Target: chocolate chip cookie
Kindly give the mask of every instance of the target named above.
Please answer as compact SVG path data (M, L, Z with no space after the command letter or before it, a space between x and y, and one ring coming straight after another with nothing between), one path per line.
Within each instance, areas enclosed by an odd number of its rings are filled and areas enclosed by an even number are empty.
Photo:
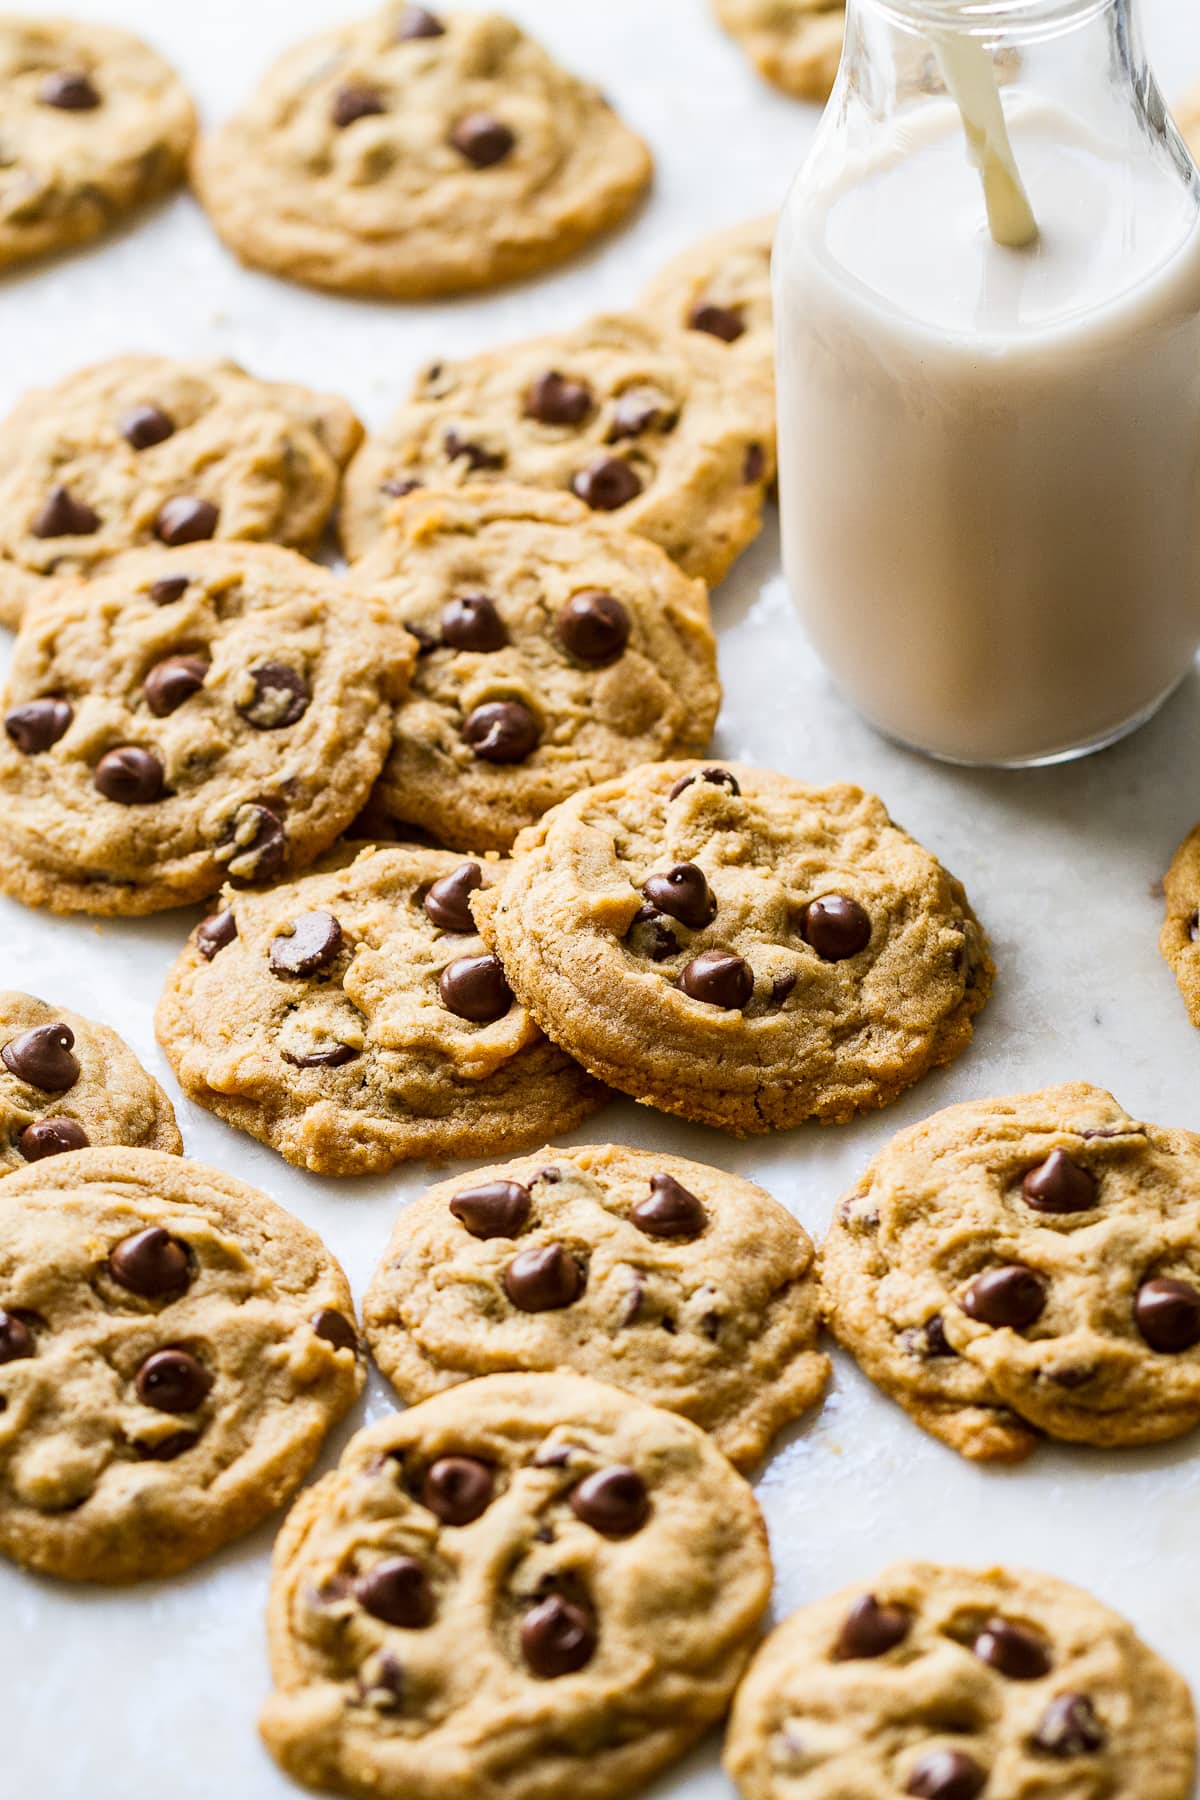
M20 632L0 712L0 889L56 911L140 914L204 899L228 879L259 883L302 868L326 850L357 814L381 768L390 744L392 707L403 695L416 646L379 598L346 592L337 577L291 551L262 545L199 542L182 549L131 552L88 583L63 583L31 609Z
M364 1301L364 1326L376 1360L408 1404L475 1376L499 1371L573 1369L609 1382L697 1422L740 1467L758 1462L776 1431L818 1401L828 1376L828 1359L816 1349L817 1313L812 1246L803 1229L760 1188L740 1178L676 1157L609 1145L539 1153L438 1185L399 1215L390 1245Z
M317 546L333 509L343 468L362 437L361 426L345 402L299 386L258 380L231 363L128 355L77 371L49 389L30 392L0 427L0 622L15 625L25 602L43 590L49 577L93 574L118 551L153 543L175 546L216 538L274 542L309 551Z
M833 86L841 60L846 14L844 0L712 0L717 20L739 43L764 78L785 91L805 100L825 101Z
M1166 908L1159 944L1164 958L1174 973L1192 1022L1200 1026L1200 825L1180 845L1164 879Z
M906 1795L932 1800L1100 1800L1187 1800L1192 1791L1197 1736L1192 1701L1183 1678L1140 1640L1129 1623L1090 1595L1051 1576L1004 1569L973 1571L902 1561L877 1576L803 1608L774 1631L756 1656L737 1695L726 1745L725 1764L745 1800L874 1800Z
M193 106L174 71L141 40L124 31L80 20L7 16L0 25L0 268L99 237L126 211L169 190L181 180L195 127Z
M509 875L494 889L473 899L474 914L515 991L549 1035L601 1079L647 1104L741 1134L791 1126L811 1117L834 1122L890 1102L928 1070L957 1056L971 1039L973 1016L985 1003L994 973L983 934L958 882L890 819L881 801L849 785L817 790L779 774L744 766L677 762L644 767L576 795L518 838Z
M21 992L0 992L0 1173L91 1145L144 1147L178 1154L183 1146L169 1098L120 1037L107 1027Z
M418 487L502 479L572 493L585 505L659 544L685 572L714 585L760 529L764 492L774 473L774 395L761 372L732 364L725 347L700 333L678 333L632 317L608 316L563 333L515 344L454 363L434 362L418 377L411 399L383 432L367 441L348 471L340 520L341 537L350 558L363 556L384 527L392 501Z
M658 547L599 517L570 495L504 485L422 492L395 504L381 535L352 573L389 604L421 646L410 692L396 712L393 747L375 795L386 817L420 827L441 842L465 848L506 850L519 830L580 788L656 757L703 752L716 720L721 696L705 588L685 576Z
M311 1230L259 1193L219 1171L154 1150L92 1148L44 1161L0 1180L0 1550L26 1566L71 1579L116 1583L178 1572L252 1527L294 1490L313 1462L328 1428L347 1411L362 1386L363 1371L349 1287L340 1268Z
M672 329L698 333L730 347L740 362L752 361L771 382L774 362L771 259L776 220L770 214L713 234L674 257L643 292L640 309Z
M565 71L513 22L496 14L437 13L393 0L371 16L308 39L279 58L244 111L200 144L192 171L197 190L221 236L244 262L325 288L408 300L488 287L560 262L625 217L651 181L651 153L596 90Z
M1016 1460L1030 1453L1041 1435L1114 1448L1180 1436L1200 1422L1200 1136L1137 1122L1104 1091L1078 1083L1036 1093L951 1107L892 1139L839 1208L821 1254L828 1323L871 1378L927 1430L973 1460Z
M535 1143L582 1121L607 1097L603 1089L543 1036L511 991L471 920L468 897L498 880L504 866L413 845L364 849L355 859L259 894L224 893L218 910L199 926L169 976L156 1016L159 1038L186 1094L210 1111L268 1143L295 1165L337 1176L384 1170L405 1159L483 1155Z
M749 1655L772 1582L765 1532L750 1489L697 1427L600 1383L561 1373L493 1376L452 1390L357 1434L334 1471L300 1497L276 1542L268 1616L270 1660L276 1687L260 1719L266 1745L287 1771L306 1784L374 1800L384 1792L415 1800L542 1800L569 1794L580 1800L626 1800L719 1718Z

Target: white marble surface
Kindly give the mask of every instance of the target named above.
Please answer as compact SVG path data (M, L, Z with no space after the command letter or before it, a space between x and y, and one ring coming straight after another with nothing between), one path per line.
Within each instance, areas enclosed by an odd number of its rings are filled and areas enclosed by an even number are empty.
M963 878L992 936L1001 979L970 1053L884 1114L844 1129L806 1129L745 1145L620 1102L596 1119L587 1135L667 1148L757 1176L820 1235L838 1195L892 1131L954 1100L1082 1077L1114 1088L1126 1107L1153 1119L1200 1128L1200 1043L1157 952L1158 882L1175 843L1200 813L1200 680L1195 675L1138 738L1081 766L1026 774L969 774L932 766L879 740L834 696L788 609L773 522L714 599L726 692L717 750L818 780L860 780ZM183 196L107 245L0 283L0 407L27 385L119 349L232 354L260 373L323 382L350 395L370 422L383 419L426 357L472 350L628 303L665 256L703 231L776 204L813 128L816 114L763 88L709 21L704 0L511 0L511 7L569 62L592 74L654 143L660 172L653 199L632 227L565 271L498 296L453 305L391 308L319 296L237 269ZM778 1566L778 1613L902 1554L1023 1562L1078 1580L1120 1608L1200 1686L1200 1616L1196 1608L1200 1439L1120 1457L1047 1449L1016 1472L974 1470L918 1432L840 1356L825 1412L780 1443L758 1482ZM176 1581L115 1593L71 1589L0 1567L1 1793L111 1800L280 1799L293 1791L260 1749L253 1720L267 1683L261 1619L272 1526ZM0 902L0 984L26 986L117 1026L170 1087L151 1029L155 997L189 917L126 923L52 920ZM227 110L278 46L348 11L333 0L72 0L71 10L139 28L176 60L211 118ZM422 1167L358 1185L311 1179L186 1104L180 1112L189 1152L253 1181L324 1233L361 1292L396 1212L428 1179ZM1200 17L1182 0L1145 0L1152 46L1168 94L1200 75ZM655 1790L658 1800L729 1800L712 1743ZM356 1424L390 1405L377 1379Z

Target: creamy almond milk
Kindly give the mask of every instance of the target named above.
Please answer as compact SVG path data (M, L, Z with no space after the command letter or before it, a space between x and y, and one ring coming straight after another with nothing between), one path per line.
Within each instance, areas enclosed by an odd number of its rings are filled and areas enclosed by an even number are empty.
M815 644L846 693L882 730L942 757L981 762L1044 760L1108 740L1147 715L1188 669L1200 638L1200 234L1192 192L1163 156L1104 142L1052 103L1014 101L1007 110L1013 157L1036 218L1036 238L1021 249L995 242L955 104L933 99L857 164L845 158L829 186L802 176L781 221L775 261L780 417L780 494L787 576Z

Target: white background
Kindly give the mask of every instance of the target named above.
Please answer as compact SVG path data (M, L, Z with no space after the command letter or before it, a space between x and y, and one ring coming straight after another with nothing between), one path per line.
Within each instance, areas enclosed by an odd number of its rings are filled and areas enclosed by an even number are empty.
M953 773L883 744L833 695L788 608L773 521L713 600L727 694L716 750L816 781L853 779L882 794L896 817L960 875L991 935L1001 978L970 1053L885 1113L847 1128L810 1128L744 1144L619 1101L580 1135L672 1150L758 1177L819 1236L839 1195L891 1132L952 1101L1081 1078L1114 1088L1125 1107L1150 1119L1200 1129L1200 1042L1157 951L1161 876L1176 842L1200 815L1200 681L1194 675L1139 738L1081 766L1015 775ZM653 198L632 226L562 272L496 296L442 306L378 306L314 294L238 269L185 196L100 247L0 281L0 405L84 362L123 350L232 355L256 372L340 389L372 424L384 420L424 360L481 348L629 304L666 256L705 231L775 206L807 144L817 112L767 90L709 20L704 0L511 0L510 8L568 63L597 81L655 147L659 174ZM783 1439L756 1485L772 1531L779 1613L903 1554L1032 1564L1081 1582L1121 1609L1200 1686L1200 1439L1119 1457L1047 1448L1018 1471L973 1469L920 1433L839 1354L830 1397L820 1418ZM259 1747L253 1721L267 1682L261 1622L273 1523L180 1580L121 1591L74 1589L0 1567L0 1794L95 1800L273 1800L294 1792ZM151 1029L155 997L193 914L130 922L58 921L0 901L0 985L26 987L116 1026L174 1092ZM274 53L297 35L348 15L354 0L65 0L65 9L139 29L175 61L210 120L228 112ZM310 1179L196 1109L180 1104L188 1152L249 1179L316 1227L346 1265L359 1296L399 1209L431 1176L422 1166L363 1184ZM1164 90L1175 97L1200 75L1200 18L1186 0L1145 0L1151 46ZM712 1743L655 1790L656 1800L729 1800ZM363 1409L339 1437L390 1405L377 1377Z

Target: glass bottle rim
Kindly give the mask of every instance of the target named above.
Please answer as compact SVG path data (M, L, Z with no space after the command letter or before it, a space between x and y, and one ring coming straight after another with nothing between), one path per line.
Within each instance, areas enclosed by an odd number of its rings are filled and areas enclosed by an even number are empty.
M1128 11L1133 0L857 0L859 4L884 15L899 26L927 30L951 30L974 36L1024 40L1057 35L1120 8Z

